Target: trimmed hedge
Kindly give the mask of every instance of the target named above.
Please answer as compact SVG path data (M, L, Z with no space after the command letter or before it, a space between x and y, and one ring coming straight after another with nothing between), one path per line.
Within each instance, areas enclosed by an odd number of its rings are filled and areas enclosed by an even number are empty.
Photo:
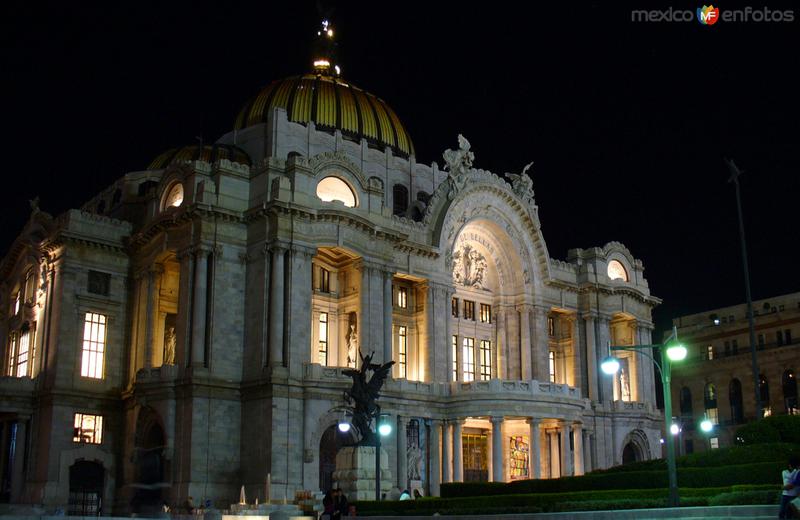
M751 491L742 491L725 493L709 498L708 505L713 506L742 505L771 505L778 504L780 495L779 491L760 491L755 490Z
M585 492L599 490L626 490L664 488L668 487L668 475L664 469L653 471L636 471L609 473L592 473L578 477L567 477L556 479L524 480L503 484L485 485L489 483L447 483L441 485L441 494L443 498L522 494L575 492ZM686 467L678 469L678 485L686 488L721 487L745 483L752 484L772 484L778 480L785 463L776 461L732 466L705 467Z
M429 497L412 501L385 501L381 502L367 501L355 503L359 516L385 515L390 516L430 515L437 513L444 515L454 515L551 512L562 512L584 510L604 510L666 507L667 489L617 489L619 490L589 491L578 493L555 493L479 496L456 498L443 498ZM778 496L779 486L773 484L769 486L748 485L711 488L688 488L680 490L681 506L701 506L708 505L713 497L723 494L758 497L759 503L763 503L765 495Z
M736 435L737 441L745 445L751 445L776 442L793 443L800 443L800 416L796 415L779 415L777 416L771 416L745 425L738 429Z

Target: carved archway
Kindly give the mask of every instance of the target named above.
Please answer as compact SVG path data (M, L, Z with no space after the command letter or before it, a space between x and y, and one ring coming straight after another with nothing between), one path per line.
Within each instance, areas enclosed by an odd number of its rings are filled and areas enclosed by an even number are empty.
M652 459L650 445L646 434L643 430L636 429L628 433L622 443L621 459L623 464Z

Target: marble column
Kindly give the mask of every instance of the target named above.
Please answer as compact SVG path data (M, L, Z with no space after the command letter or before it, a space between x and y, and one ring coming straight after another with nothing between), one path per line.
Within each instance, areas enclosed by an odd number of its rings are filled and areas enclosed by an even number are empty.
M17 426L15 442L15 447L13 460L11 462L11 480L10 499L11 503L22 503L23 494L25 489L24 455L27 442L27 417L19 417L16 422Z
M426 344L426 351L424 375L423 381L435 381L436 364L435 333L436 328L434 308L435 290L434 285L429 282L425 288L425 298Z
M496 362L498 378L503 379L508 379L508 373L507 369L508 361L508 346L506 328L506 319L504 307L500 307L496 312L496 336L495 340L496 352ZM462 370L461 363L459 363L459 370ZM460 342L458 350L460 356ZM459 336L459 341L462 339Z
M549 455L550 471L550 478L559 478L561 475L561 470L559 453L558 432L555 430L551 430L547 432L548 436L550 453Z
M286 248L280 245L274 245L272 249L271 274L270 287L269 328L269 352L270 366L275 367L283 365L284 309L285 305L284 296L285 266L285 257Z
M504 417L496 417L494 416L490 418L492 425L492 482L504 482L503 445L502 425L504 421Z
M589 315L584 315L583 318L585 330L586 352L587 373L588 385L588 396L591 401L599 401L599 393L598 378L602 376L598 373L599 367L596 356L596 335L594 317Z
M578 388L582 387L582 359L579 341L579 330L577 317L574 314L567 317L565 321L569 324L571 333L572 363L572 369L571 374L572 382L572 386Z
M531 358L532 352L531 346L530 309L530 305L524 304L517 307L520 314L520 345L521 351L520 355L521 363L521 376L523 380L532 380L532 362Z
M442 422L439 420L431 420L430 471L429 470L430 479L430 496L440 496L441 471L441 460L440 455L442 432Z
M408 418L403 416L397 415L397 471L397 487L402 491L408 487L407 446L407 432Z
M360 304L358 316L358 346L364 353L373 349L370 334L370 282L372 267L362 260L358 268L361 274L359 293L359 298ZM382 357L383 353L383 348L376 352ZM372 362L381 362L376 359Z
M596 340L597 348L596 356L597 362L597 367L599 367L604 359L609 356L610 334L609 320L602 316L597 319L598 331ZM599 379L600 393L600 399L606 402L610 402L614 400L613 391L613 377L601 374Z
M452 422L453 448L453 481L458 482L463 482L463 459L462 432L463 420L457 419Z
M147 273L146 305L145 320L145 335L144 368L148 369L153 366L153 359L156 323L154 317L154 312L157 312L158 295L155 287L156 283L155 279L157 275L157 270L150 268Z
M534 342L532 357L534 370L533 374L533 378L541 382L549 382L549 360L548 356L549 350L549 338L547 318L548 312L547 308L536 306L534 310L535 331L536 335Z
M204 249L200 248L195 251L195 269L193 303L192 328L192 356L191 361L193 366L200 367L205 365L206 322L207 312L207 287L208 251Z
M591 442L591 432L588 430L583 430L582 433L583 440L582 444L583 452L583 466L584 474L592 471Z
M451 482L451 467L450 450L452 438L449 433L449 421L445 420L442 423L442 482Z
M540 420L536 418L530 418L526 421L529 426L529 478L537 479L541 479L541 453L540 430Z
M584 463L583 446L582 423L575 423L572 425L572 429L574 448L573 452L574 462L573 460L574 468L573 475L579 476L584 474Z
M561 476L569 476L573 474L572 467L572 459L570 447L570 425L566 422L562 422L560 426L561 456Z
M393 327L392 322L393 314L392 287L393 275L393 271L383 271L383 357L384 363L394 359L393 352L393 339L392 341ZM408 372L409 362L408 352L406 352L406 372Z
M454 355L452 345L452 332L451 313L447 311L444 316L445 324L446 365L447 381L454 381L453 368L454 362L457 360L452 356ZM448 287L443 290L445 301L445 306L449 310L454 293L451 288Z

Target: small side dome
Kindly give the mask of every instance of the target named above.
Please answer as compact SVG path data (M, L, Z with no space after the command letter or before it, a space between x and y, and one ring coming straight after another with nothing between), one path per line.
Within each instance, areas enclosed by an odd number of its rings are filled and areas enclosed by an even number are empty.
M178 148L173 148L166 151L157 156L148 166L147 170L158 170L163 169L172 164L189 161L199 160L210 163L223 159L250 166L252 162L248 154L240 148L233 145L219 144L211 145L191 145Z

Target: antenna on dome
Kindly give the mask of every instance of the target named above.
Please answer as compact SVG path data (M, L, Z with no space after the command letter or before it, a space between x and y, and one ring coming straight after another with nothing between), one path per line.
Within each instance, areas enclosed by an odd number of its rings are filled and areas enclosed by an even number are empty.
M317 31L314 43L313 56L313 66L315 74L330 76L339 76L341 68L335 62L336 49L335 34L332 24L327 18L323 18Z

